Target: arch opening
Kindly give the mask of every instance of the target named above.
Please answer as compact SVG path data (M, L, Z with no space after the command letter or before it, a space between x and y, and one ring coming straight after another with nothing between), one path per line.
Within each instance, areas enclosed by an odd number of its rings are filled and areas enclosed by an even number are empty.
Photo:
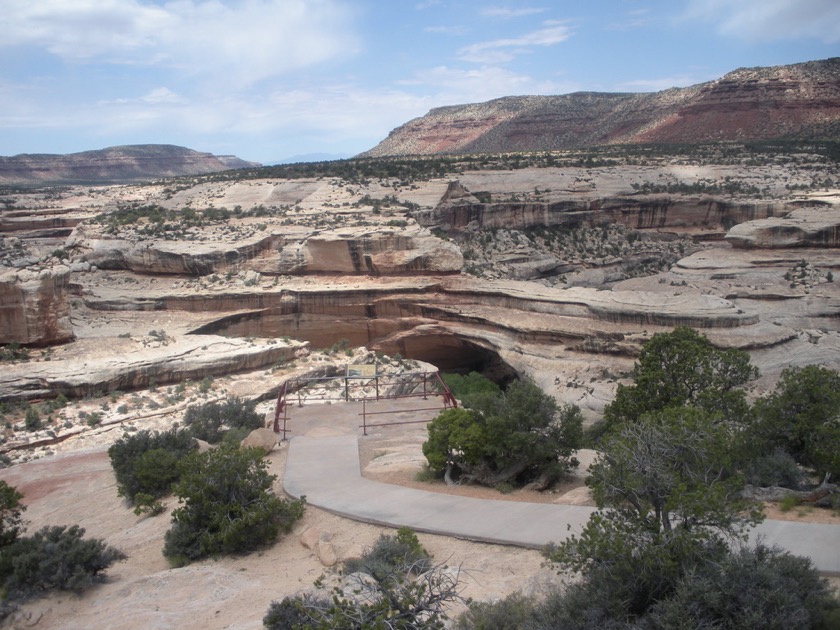
M192 332L196 334L212 334L236 337L286 337L310 342L315 348L328 348L346 339L352 347L364 346L387 355L422 361L434 365L442 372L466 373L474 371L503 386L519 377L517 372L503 360L495 349L477 339L471 339L450 330L434 325L417 326L417 320L394 320L363 317L336 317L324 315L300 314L280 314L268 311L262 311L223 317Z

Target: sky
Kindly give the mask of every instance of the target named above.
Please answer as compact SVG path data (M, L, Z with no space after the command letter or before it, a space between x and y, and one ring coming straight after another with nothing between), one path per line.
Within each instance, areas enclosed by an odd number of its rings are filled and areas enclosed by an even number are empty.
M28 153L68 153L128 144L172 144L269 164L293 157L323 155L347 157L372 148L396 127L439 106L472 103L510 95L563 94L578 91L639 92L686 86L711 80L740 67L779 65L840 56L840 0L537 0L526 2L471 0L0 0L0 156Z

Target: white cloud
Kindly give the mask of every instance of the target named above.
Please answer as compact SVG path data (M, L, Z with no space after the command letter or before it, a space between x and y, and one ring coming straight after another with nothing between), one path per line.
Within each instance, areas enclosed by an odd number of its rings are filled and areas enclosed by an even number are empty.
M144 102L150 104L180 103L186 100L166 87L159 87L155 88L140 99Z
M441 66L418 72L411 81L404 81L403 85L423 85L423 92L435 94L431 100L435 103L457 104L481 102L504 96L529 94L559 94L580 89L576 84L563 84L552 81L538 81L527 75L518 74L502 68L489 66L466 70Z
M543 13L547 10L543 8L529 8L525 7L521 8L499 7L488 7L480 11L481 16L506 19L508 19Z
M751 41L771 41L802 38L817 39L829 44L840 42L840 4L835 0L742 0L735 2L728 0L691 0L685 19L701 19L715 23L722 34L736 37Z
M0 46L37 46L64 60L155 66L228 79L245 84L350 54L358 47L351 30L352 15L342 0L176 0L160 5L132 0L4 0L4 24L0 28Z
M461 48L458 52L458 56L461 60L487 64L507 62L537 46L552 46L567 40L572 35L572 31L567 23L556 21L547 21L542 28L514 38L506 38L477 43Z

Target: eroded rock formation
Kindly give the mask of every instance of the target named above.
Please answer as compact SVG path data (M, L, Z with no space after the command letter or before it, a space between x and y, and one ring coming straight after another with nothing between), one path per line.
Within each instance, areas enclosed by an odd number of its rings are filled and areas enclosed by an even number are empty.
M840 247L840 219L836 205L825 204L821 207L797 209L784 216L744 222L731 228L724 238L736 247L745 248L763 248Z
M62 393L68 397L80 397L118 390L131 390L207 377L259 369L292 359L304 344L293 342L248 342L244 340L206 336L183 336L150 340L139 336L135 338L107 338L107 348L102 347L102 341L83 343L74 348L73 356L46 361L16 364L5 366L0 377L0 401L52 397Z
M419 224L450 230L511 228L509 229L528 229L536 226L573 228L581 226L591 227L616 223L636 230L670 228L687 230L693 228L713 228L721 230L742 222L787 214L796 207L782 202L752 200L734 201L707 196L641 195L591 198L584 196L557 201L537 202L498 201L481 203L459 183L453 189L461 194L446 194L435 209L418 211L413 213Z
M282 237L270 234L266 235L261 234L244 238L233 237L208 239L204 241L122 238L109 237L100 225L83 225L78 227L67 241L67 247L80 252L88 263L103 269L124 269L141 273L174 274L200 276L233 268L250 259L269 251L279 249L283 241Z
M83 253L86 262L104 269L124 269L142 273L174 274L200 276L233 270L250 269L266 275L340 274L388 275L458 273L463 265L463 257L457 246L435 237L427 230L414 224L399 228L349 228L334 231L306 230L294 234L258 232L244 237L240 234L217 230L205 241L122 238L109 237L99 225L79 226L67 243L68 247Z
M70 319L70 306L67 299L70 270L67 266L58 266L53 268L37 269L10 269L0 273L0 344L16 343L30 345L46 345L62 343L73 339L74 335Z
M248 265L262 273L273 274L358 274L375 276L388 275L459 273L463 265L463 255L455 245L433 236L428 231L413 225L399 229L380 228L375 231L368 228L350 228L342 230L314 233L300 241L284 244L274 255L267 255Z

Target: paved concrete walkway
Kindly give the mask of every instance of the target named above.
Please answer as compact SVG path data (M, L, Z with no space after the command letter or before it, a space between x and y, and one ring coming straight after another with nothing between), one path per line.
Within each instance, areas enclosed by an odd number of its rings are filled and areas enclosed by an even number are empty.
M471 540L540 548L551 542L558 542L583 528L594 507L475 499L374 482L361 476L357 435L346 434L327 437L295 436L290 442L284 478L285 492L296 498L305 495L309 504L355 520L394 527L408 526L416 531L446 535ZM840 526L781 521L764 521L751 535L752 540L760 539L766 544L779 546L795 554L810 557L820 572L840 575Z

